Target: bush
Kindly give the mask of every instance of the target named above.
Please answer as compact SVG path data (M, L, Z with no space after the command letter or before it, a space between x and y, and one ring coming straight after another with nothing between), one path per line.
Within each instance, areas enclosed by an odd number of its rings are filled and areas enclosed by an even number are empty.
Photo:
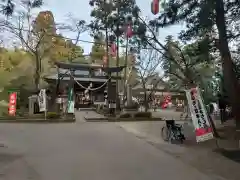
M1 114L1 116L6 117L8 117L9 116L7 111L2 111Z
M152 113L150 112L139 112L133 115L135 116L133 117L138 118L152 118Z
M94 105L95 109L96 107L96 112L100 113L103 112L104 106L102 105Z
M128 110L129 108L129 110L134 109L138 109L139 107L140 106L136 103L133 103L133 104L123 107Z
M56 119L60 118L60 115L58 113L54 112L48 112L47 115L47 119Z
M122 114L118 117L121 118L131 118L131 114L129 113L124 113L126 114Z
M20 117L24 117L25 113L22 111L18 111L17 109L16 115Z
M100 114L104 115L109 113L109 109L108 108L103 106L104 105L100 105L97 109L96 112Z

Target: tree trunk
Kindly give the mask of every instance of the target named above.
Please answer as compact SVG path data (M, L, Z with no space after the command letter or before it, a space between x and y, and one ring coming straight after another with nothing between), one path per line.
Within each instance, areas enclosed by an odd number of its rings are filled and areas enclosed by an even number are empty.
M234 71L234 64L232 60L228 44L226 29L225 16L224 8L224 4L223 0L216 0L216 23L219 35L219 48L222 60L223 75L224 85L226 89L232 108L234 117L235 117L237 128L240 128L240 97L238 94L239 85L238 84L238 80L235 72Z
M144 89L144 102L145 112L149 111L148 110L148 102L147 95L147 91L148 90Z
M120 105L119 90L119 80L116 80L116 110L119 111L120 109ZM117 35L117 52L116 63L116 67L119 67L119 43L120 45L119 40L119 35ZM119 31L119 25L117 25L117 31ZM117 72L117 77L119 76L119 72Z
M36 70L35 73L35 81L34 79L35 85L35 89L37 93L39 90L40 78L40 74L38 70Z
M40 91L39 90L40 78L40 64L39 60L40 62L38 55L35 55L36 61L35 78L34 76L35 88L36 92Z

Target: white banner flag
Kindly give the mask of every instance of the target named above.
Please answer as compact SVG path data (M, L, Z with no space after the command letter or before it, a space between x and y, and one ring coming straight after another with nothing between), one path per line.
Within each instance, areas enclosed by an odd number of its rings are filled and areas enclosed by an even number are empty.
M46 103L46 90L45 89L41 89L39 95L38 96L39 110L41 112L43 112L47 110Z
M210 124L210 121L205 107L198 87L194 88L190 88L192 89L186 91L186 95L189 107L191 114L191 116L195 130L196 137L196 141L199 142L200 142L212 139L214 138L213 134L213 130Z

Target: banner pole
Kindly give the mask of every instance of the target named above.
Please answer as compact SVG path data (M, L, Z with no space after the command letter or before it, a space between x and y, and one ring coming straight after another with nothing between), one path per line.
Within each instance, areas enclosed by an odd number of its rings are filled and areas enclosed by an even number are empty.
M45 120L47 120L47 110L45 110Z
M45 121L47 118L47 98L46 89L44 94L45 96L44 95L45 103L45 112L44 110Z

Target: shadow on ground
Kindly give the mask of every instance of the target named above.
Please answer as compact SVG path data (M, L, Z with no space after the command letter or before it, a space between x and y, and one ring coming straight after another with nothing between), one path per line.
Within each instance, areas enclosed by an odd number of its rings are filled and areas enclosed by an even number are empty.
M7 153L3 152L5 153L0 153L0 170L2 170L2 168L8 165L9 164L10 164L19 159L22 158L22 155L17 154Z
M240 150L221 150L217 153L219 153L225 157L238 163L240 163Z
M22 155L12 154L4 153L0 153L0 162L2 163L6 163L11 162L22 157Z

